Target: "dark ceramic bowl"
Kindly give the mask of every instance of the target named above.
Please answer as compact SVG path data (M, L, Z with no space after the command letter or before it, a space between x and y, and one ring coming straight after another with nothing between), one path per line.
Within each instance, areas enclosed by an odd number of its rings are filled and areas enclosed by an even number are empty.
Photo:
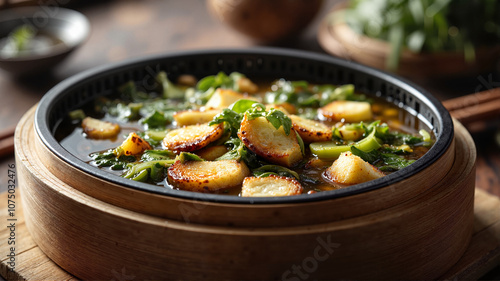
M90 33L90 25L86 17L79 12L59 7L40 6L34 7L16 8L0 11L0 39L6 38L12 31L21 26L27 24L31 25L41 33L54 39L57 43L52 45L40 47L41 50L34 50L33 52L25 53L21 52L17 55L13 56L8 56L0 52L0 68L5 70L16 76L23 76L36 74L48 71L65 59L71 53L87 39Z
M64 161L89 174L133 189L189 199L228 203L293 203L328 199L353 195L388 186L414 175L436 161L448 148L452 142L454 129L451 117L439 101L426 91L398 77L365 66L324 55L300 51L270 48L256 48L243 50L215 50L180 52L137 59L93 69L71 77L57 85L43 97L36 112L35 121L36 132L48 148ZM252 78L261 78L274 79L281 78L306 80L313 83L354 84L358 91L382 97L416 116L415 120L429 127L436 135L436 142L424 156L408 167L379 179L341 189L287 197L251 198L183 191L137 182L108 173L86 163L62 147L54 136L57 127L69 111L80 108L98 97L113 94L118 86L130 80L143 83L155 76L159 70L165 70L173 80L179 75L189 73L199 78L222 71L227 72L238 71Z

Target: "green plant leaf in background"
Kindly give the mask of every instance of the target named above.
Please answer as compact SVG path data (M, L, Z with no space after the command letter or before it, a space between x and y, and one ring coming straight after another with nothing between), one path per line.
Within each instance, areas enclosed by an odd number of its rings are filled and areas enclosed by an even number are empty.
M402 24L395 24L390 28L389 33L389 42L391 47L391 51L386 63L386 67L391 70L396 70L398 66L401 53L403 45L404 37L404 28Z
M389 42L391 49L391 53L387 58L386 65L388 69L396 70L399 63L399 58L404 48L416 53L457 52L463 53L466 61L471 62L475 60L476 47L480 46L500 44L500 1L492 0L475 1L471 0L351 0L347 9L338 14L357 33Z

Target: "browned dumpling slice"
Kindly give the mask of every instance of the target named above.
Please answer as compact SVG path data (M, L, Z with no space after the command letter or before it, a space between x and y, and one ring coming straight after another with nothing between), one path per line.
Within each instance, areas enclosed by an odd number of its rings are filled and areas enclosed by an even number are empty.
M326 178L333 182L345 185L352 185L361 183L376 179L385 176L382 172L372 165L355 155L349 151L341 154L337 160L326 170L324 174Z
M227 150L226 146L222 145L214 145L216 146L212 146L206 147L198 151L196 151L196 154L205 160L212 161L220 157L225 154Z
M213 110L188 110L176 112L173 117L179 127L207 123L213 120L214 117L222 111L218 110L211 109Z
M317 158L311 158L304 166L305 169L314 169L325 168L331 166L332 162L331 161L327 161Z
M266 104L266 109L267 111L272 108L279 110L286 114L286 115L295 114L297 111L294 105L284 102L286 103L276 104Z
M133 132L131 132L127 138L120 146L120 147L125 155L137 155L142 153L146 150L151 150L152 148L149 143L142 139L140 136Z
M111 122L104 121L90 117L87 117L82 120L82 127L85 133L89 138L94 139L111 139L116 137L121 130L119 125Z
M224 132L223 123L210 126L208 124L194 125L188 126L170 131L163 140L163 144L168 150L177 151L190 152L198 150L206 146L210 143L220 138Z
M262 197L281 196L285 196L298 195L302 193L303 189L300 183L295 179L291 178L272 175L267 177L248 177L244 179L242 188L241 197Z
M341 121L345 122L352 123L368 120L372 119L372 113L371 106L368 102L348 101L335 101L326 105L318 110L318 113L329 119L337 121Z
M182 74L184 75L180 75L177 79L177 82L178 84L192 87L195 87L198 81L196 77L192 75L186 74Z
M319 142L324 141L330 141L333 135L332 128L324 124L317 121L307 119L294 115L289 116L292 121L293 127L299 134L305 143Z
M168 182L175 187L183 190L201 192L214 192L220 190L238 186L242 184L244 178L250 174L250 170L248 168L243 162L239 162L235 160L222 160L218 161L185 161L187 162L176 161L168 170Z
M303 157L302 152L293 128L288 136L285 133L282 127L277 130L265 117L259 117L249 121L246 115L245 115L238 133L238 137L240 138L247 148L251 150L258 155L264 158L268 161L274 163L284 166L291 167L301 161Z
M259 90L258 86L249 79L245 77L242 77L237 81L238 89L241 92L252 94L255 93Z
M238 92L234 91L230 89L226 89L218 88L212 96L207 102L205 106L207 107L205 108L220 109L226 108L229 106L233 103L241 99L243 99L247 98L246 96Z

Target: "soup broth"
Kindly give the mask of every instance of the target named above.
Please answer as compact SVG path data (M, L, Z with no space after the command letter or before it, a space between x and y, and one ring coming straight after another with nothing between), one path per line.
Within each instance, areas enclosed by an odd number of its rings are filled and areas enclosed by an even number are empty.
M115 96L101 98L81 109L71 112L56 130L56 137L65 149L86 162L116 175L174 189L242 196L287 196L319 192L342 188L375 179L406 167L424 155L433 144L433 137L426 126L404 109L379 98L356 92L353 85L319 85L306 82L281 79L270 81L253 81L239 73L219 74L198 79L189 75L181 75L173 84L162 71L156 78L155 86L147 91L132 81L118 88Z

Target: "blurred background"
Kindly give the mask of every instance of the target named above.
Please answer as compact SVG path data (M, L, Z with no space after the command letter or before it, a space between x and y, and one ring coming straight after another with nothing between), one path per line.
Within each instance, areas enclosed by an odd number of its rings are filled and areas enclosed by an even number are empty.
M141 1L123 0L80 1L76 0L0 0L0 132L10 132L25 112L39 101L45 92L62 80L82 71L109 63L155 54L185 50L224 48L249 48L257 46L271 46L304 50L336 56L395 73L421 86L443 101L473 93L500 87L499 63L500 53L500 0L353 0L349 1L327 0L145 0ZM91 28L85 34L85 24L68 31L61 31L65 21L52 28L62 35L62 41L68 40L68 50L56 50L49 48L46 54L39 54L36 60L55 52L61 55L60 59L39 69L31 60L32 53L23 55L22 48L26 38L33 38L33 32L4 24L12 14L11 8L33 6L39 9L34 20L42 24L48 19L62 14L63 8L77 11L86 17ZM476 185L500 197L500 109L495 118L471 128L479 153ZM0 191L6 190L8 164L14 163L13 153L7 151L0 160ZM6 64L18 63L24 61L20 71L12 71ZM500 276L498 268L495 275L487 275L484 279L495 279ZM14 50L7 50L12 42ZM22 72L31 69L31 74Z

